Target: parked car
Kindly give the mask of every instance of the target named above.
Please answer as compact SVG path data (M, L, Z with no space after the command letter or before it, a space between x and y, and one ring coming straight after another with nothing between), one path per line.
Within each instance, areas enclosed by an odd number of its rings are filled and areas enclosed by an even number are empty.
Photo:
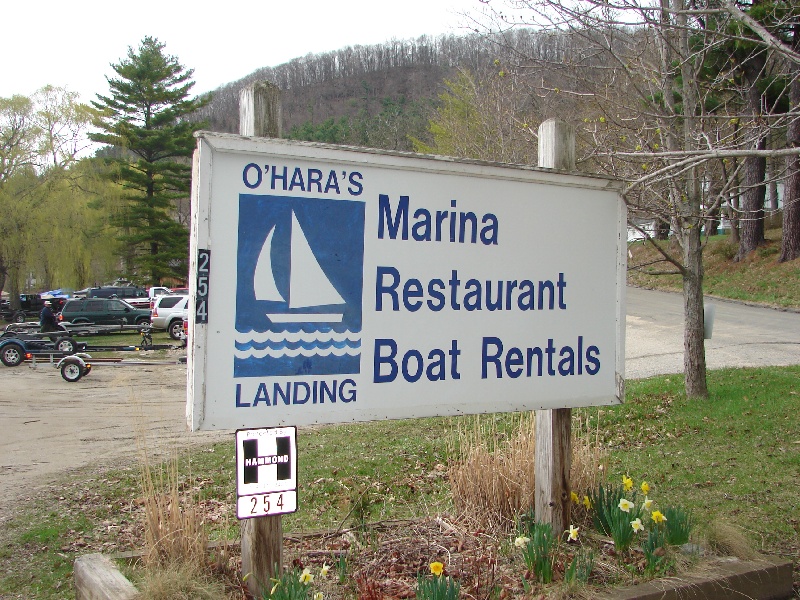
M161 286L154 286L146 289L131 285L113 285L88 288L75 292L75 297L94 298L116 298L121 299L133 306L137 308L152 308L152 301L159 296L172 293L169 288Z
M20 308L17 310L12 309L10 303L4 301L0 308L0 315L5 321L9 322L22 323L27 319L38 318L40 313L44 306L44 301L50 301L53 312L58 313L61 309L66 299L56 297L52 298L48 297L42 298L40 294L20 294Z
M188 304L189 296L185 295L166 295L156 298L151 313L151 323L153 328L161 329L165 329L172 339L181 339L182 323L183 317L188 315Z
M85 298L68 300L60 314L60 320L70 322L74 324L86 323L124 325L142 325L150 322L150 311L146 308L136 308L121 299Z

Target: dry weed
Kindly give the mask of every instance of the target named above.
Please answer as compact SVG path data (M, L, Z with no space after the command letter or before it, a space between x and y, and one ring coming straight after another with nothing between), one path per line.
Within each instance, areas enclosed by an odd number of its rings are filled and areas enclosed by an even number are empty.
M144 578L139 584L140 593L136 600L224 600L228 598L224 585L221 580L216 580L193 565L174 563L168 566L160 566L147 569Z
M705 533L706 541L706 545L716 554L723 556L733 556L745 560L752 560L757 559L759 555L757 551L753 549L745 534L741 529L729 523L722 521L713 521L707 525L707 529Z
M510 529L517 516L531 511L534 507L535 439L535 413L522 413L514 429L506 441L501 439L494 420L481 419L480 415L459 430L457 444L450 447L451 463L449 477L455 507L460 516L488 529ZM597 441L597 433L590 430L578 419L573 427L571 478L571 486L575 491L595 488L597 477L608 457Z
M179 563L197 566L204 565L207 540L202 511L191 494L181 495L179 487L178 464L177 456L154 469L145 455L142 466L141 481L143 495L145 528L145 549L144 560L146 565L167 565Z

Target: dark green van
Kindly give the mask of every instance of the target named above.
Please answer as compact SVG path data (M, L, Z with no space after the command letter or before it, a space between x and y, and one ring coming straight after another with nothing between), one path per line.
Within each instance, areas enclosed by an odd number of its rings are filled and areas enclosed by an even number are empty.
M88 298L70 299L64 306L61 312L61 320L70 322L74 324L85 323L90 323L108 325L137 325L150 324L150 310L135 308L126 302L118 299Z

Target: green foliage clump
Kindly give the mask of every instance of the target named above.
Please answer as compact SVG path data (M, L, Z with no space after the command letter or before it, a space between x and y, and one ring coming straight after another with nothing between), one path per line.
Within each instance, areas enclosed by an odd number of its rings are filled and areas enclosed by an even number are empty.
M627 551L631 544L636 533L630 523L641 516L642 507L633 501L629 510L623 510L619 505L626 499L623 487L609 485L598 485L597 491L592 491L589 495L594 511L592 515L595 526L599 531L609 536L614 540L615 548L619 551Z
M578 583L587 584L594 566L594 553L590 550L581 549L575 555L565 572L565 581L569 584Z
M283 572L280 578L272 579L271 582L272 587L263 591L262 596L262 600L307 600L310 596L311 590L310 583L314 577L309 578L308 570L302 571L298 569Z
M517 539L525 542L521 543L523 558L528 570L533 573L537 581L544 583L550 583L553 579L553 551L557 541L554 537L551 524L547 523L529 522L522 537Z
M689 542L691 532L693 528L694 524L691 514L680 507L673 507L671 506L666 508L664 512L665 519L665 539L667 544L677 546L685 544Z
M436 575L429 578L419 575L417 581L416 598L419 600L458 600L460 592L460 584L450 576Z

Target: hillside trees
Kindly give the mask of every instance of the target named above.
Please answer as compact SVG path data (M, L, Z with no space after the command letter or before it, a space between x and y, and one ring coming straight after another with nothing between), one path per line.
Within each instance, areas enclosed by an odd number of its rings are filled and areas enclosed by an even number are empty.
M521 94L515 74L502 69L496 60L497 69L481 77L462 69L456 78L445 81L446 91L439 95L440 104L430 124L430 133L434 141L429 144L417 138L414 142L415 150L419 152L449 155L467 158L515 163L535 163L535 144L531 143L532 133L541 120L536 106L526 94Z
M336 122L343 116L351 120L362 119L362 111L369 119L385 111L385 100L396 103L406 101L405 112L410 112L410 103L431 99L439 93L442 79L452 75L456 66L472 71L489 61L487 51L477 34L465 36L444 35L436 37L427 36L406 40L392 40L382 44L344 47L330 52L306 55L277 66L262 68L241 79L216 89L211 102L197 113L196 118L207 121L211 130L234 133L238 132L238 108L239 90L256 80L268 80L284 91L283 104L284 131L289 131L310 121L315 127L332 117ZM364 86L369 87L369 92L365 94Z
M413 101L401 96L396 99L388 97L381 100L381 112L374 115L370 114L369 109L365 106L353 116L343 116L337 119L330 117L319 123L308 121L292 127L287 135L288 139L310 141L333 144L343 144L402 151L410 151L414 148L412 139L425 136L428 125L428 119L432 109L429 101Z
M107 79L110 89L109 96L98 95L92 103L100 113L94 123L102 132L89 135L92 140L114 146L124 152L104 159L109 168L106 175L124 186L123 205L113 221L122 233L121 239L131 249L129 271L154 284L160 284L164 278L171 277L183 280L187 277L188 229L176 219L176 202L188 195L191 173L189 161L195 146L193 134L201 126L185 119L208 102L208 97L190 98L193 70L184 68L175 57L164 53L165 45L153 37L144 37L138 49L129 48L126 58L111 66L117 76Z

